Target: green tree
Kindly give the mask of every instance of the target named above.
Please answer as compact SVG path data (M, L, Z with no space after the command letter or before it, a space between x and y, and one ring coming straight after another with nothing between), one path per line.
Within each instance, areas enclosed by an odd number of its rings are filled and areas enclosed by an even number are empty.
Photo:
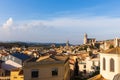
M91 58L93 54L92 51L89 51L89 55Z
M74 76L78 76L79 72L78 60L76 59L75 67L74 72Z
M111 45L110 44L109 49L114 48L114 47L115 46Z

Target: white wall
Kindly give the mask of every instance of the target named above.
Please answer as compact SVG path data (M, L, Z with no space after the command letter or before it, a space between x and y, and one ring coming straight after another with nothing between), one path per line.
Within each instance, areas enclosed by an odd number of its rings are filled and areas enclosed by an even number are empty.
M3 63L2 64L2 68L8 70L10 70L16 68L21 68L23 66L19 64L12 61L12 60L8 60Z
M83 67L85 66L83 65L87 65L85 63L81 64L79 62L78 66L79 64L79 71L83 71L87 69Z
M91 72L91 71L95 71L96 70L92 69L93 66L99 66L99 60L100 62L99 58L93 58L95 59L86 60L86 71ZM94 65L93 64L94 62Z
M100 54L100 74L105 78L109 80L112 80L115 74L116 75L118 73L120 73L120 56L117 54L113 54L105 53L107 54L101 53ZM114 72L110 72L110 59L113 58L115 63L114 67L115 69L115 71ZM105 58L106 62L106 70L103 70L103 58Z

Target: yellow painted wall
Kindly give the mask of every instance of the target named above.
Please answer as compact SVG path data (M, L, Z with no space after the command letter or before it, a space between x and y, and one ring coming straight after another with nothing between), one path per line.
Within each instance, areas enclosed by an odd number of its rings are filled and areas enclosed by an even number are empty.
M63 64L45 64L41 65L43 64L31 66L27 65L28 66L24 66L24 77L25 75L24 80L70 80L70 75L69 62L66 62L66 64L61 63ZM39 71L39 77L37 78L31 78L31 70L34 69L38 69ZM51 68L58 68L58 76L52 76L51 70L53 69Z
M24 76L23 75L19 75L20 70L16 71L11 71L10 78L10 80L24 80Z

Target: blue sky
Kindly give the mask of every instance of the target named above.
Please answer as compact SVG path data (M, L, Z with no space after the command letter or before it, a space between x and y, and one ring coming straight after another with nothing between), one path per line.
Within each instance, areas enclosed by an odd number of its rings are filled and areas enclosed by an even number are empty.
M84 33L87 33L89 37L94 37L98 40L102 40L111 39L116 37L120 37L120 10L119 11L120 5L119 6L120 2L119 0L0 0L0 37L1 35L0 41L21 41L40 42L53 42L62 43L67 41L68 40L73 44L82 44L83 40L83 37Z

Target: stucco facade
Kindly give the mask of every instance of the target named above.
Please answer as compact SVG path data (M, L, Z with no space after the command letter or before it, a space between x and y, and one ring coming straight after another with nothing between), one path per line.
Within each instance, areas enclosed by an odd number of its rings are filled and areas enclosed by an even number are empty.
M105 78L109 80L113 80L113 78L116 74L120 73L120 54L119 54L119 50L120 48L118 50L115 48L116 49L114 53L113 50L112 51L110 50L110 52L112 52L113 53L105 52L105 53L100 53L100 73ZM114 68L114 71L109 70L111 69L110 65L111 64L110 61L112 58L114 62L114 64L111 65L115 67L113 67ZM105 62L102 60L105 59ZM103 66L105 66L103 67ZM104 69L104 68L106 68ZM105 64L105 65L104 65Z
M51 62L47 61L49 62L45 62L43 63L42 61L42 64L40 60L40 62L33 62L25 63L24 70L24 80L70 80L70 74L69 61L68 60L66 61L56 61L58 62L54 61L56 62ZM38 74L39 75L35 78L34 79L31 75L33 74L31 74L32 70L37 70ZM53 69L57 69L57 75L53 75L52 72Z

